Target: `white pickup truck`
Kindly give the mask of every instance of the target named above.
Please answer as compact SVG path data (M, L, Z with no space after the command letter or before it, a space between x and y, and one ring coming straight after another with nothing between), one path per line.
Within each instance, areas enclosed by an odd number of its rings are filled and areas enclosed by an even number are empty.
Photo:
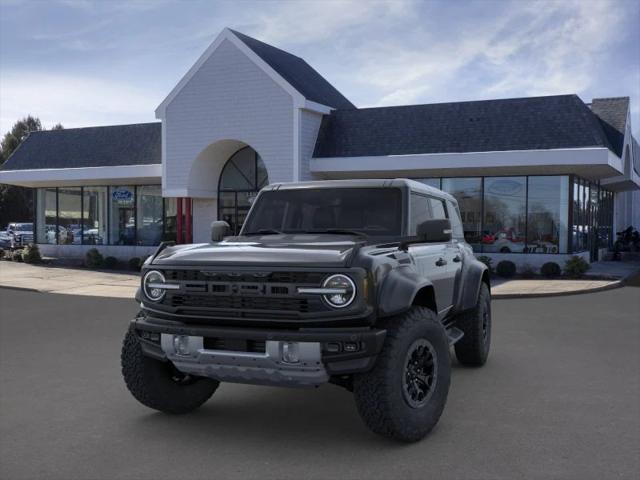
M0 231L0 246L3 248L15 249L23 247L34 242L33 223L9 223L4 231Z

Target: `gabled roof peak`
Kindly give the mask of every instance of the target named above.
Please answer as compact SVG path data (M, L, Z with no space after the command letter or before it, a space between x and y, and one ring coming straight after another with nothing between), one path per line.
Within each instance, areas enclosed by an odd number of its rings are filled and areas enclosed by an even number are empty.
M232 29L227 29L237 37L308 100L334 108L347 109L356 108L353 104L302 58L242 33Z
M163 118L167 107L183 88L225 40L229 41L234 45L287 92L300 104L307 100L321 106L321 110L356 108L353 104L315 70L301 58L229 28L224 28L172 90L169 94L156 109L156 118Z

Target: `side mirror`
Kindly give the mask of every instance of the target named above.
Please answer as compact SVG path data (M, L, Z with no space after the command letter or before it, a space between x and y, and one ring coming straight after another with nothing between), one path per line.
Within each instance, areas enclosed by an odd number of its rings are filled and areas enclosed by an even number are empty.
M211 242L219 242L226 237L231 235L231 231L230 226L226 221L214 221L211 225Z
M449 242L452 237L451 223L449 219L431 219L423 222L417 226L416 233L420 239L426 242L440 243Z

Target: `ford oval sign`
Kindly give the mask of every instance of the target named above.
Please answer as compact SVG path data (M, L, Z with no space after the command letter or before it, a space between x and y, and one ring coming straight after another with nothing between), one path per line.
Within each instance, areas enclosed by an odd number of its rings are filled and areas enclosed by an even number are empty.
M492 182L488 190L491 194L509 196L518 194L522 191L523 185L519 182L514 180L508 179L500 179Z
M134 193L127 189L117 189L112 192L112 199L120 203L131 203L133 200Z

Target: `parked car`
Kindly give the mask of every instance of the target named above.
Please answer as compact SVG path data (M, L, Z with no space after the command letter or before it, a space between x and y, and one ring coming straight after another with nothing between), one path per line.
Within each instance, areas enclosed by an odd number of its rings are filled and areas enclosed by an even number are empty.
M511 228L500 230L490 237L487 234L483 238L483 251L493 253L522 253L525 249L525 235L516 231Z
M359 413L367 426L376 433L404 441L420 440L435 426L445 406L450 382L450 345L462 365L481 366L487 360L491 336L491 300L488 268L476 259L464 239L456 200L450 195L412 180L357 180L280 184L266 187L258 195L238 236L231 237L228 223L219 221L212 224L211 243L195 245L162 244L144 264L136 299L142 307L125 336L121 357L124 381L135 398L148 407L168 413L188 413L209 399L222 381L293 387L313 387L330 382L353 392Z
M10 222L0 236L0 244L3 248L14 249L21 248L33 242L34 240L33 227L33 223L26 223Z

